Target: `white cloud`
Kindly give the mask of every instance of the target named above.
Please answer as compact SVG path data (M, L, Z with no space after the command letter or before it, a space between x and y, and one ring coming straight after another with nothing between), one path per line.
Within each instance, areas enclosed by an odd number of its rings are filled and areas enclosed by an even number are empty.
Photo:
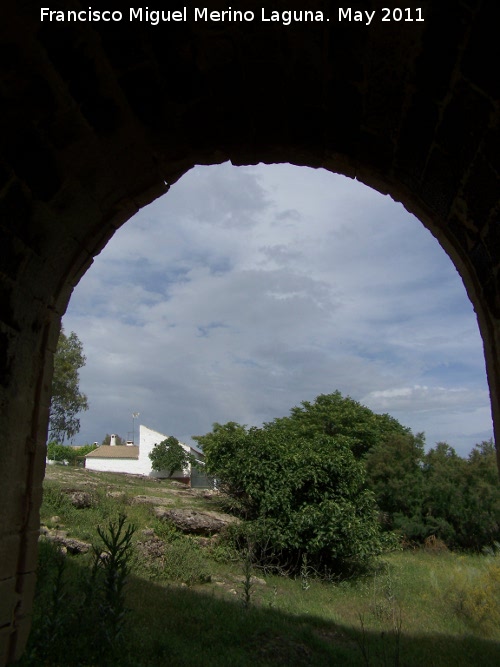
M81 440L101 440L106 432L131 430L131 411L141 411L140 422L182 438L208 431L213 421L235 420L254 425L287 413L292 406L336 389L368 404L373 410L389 412L417 431L425 430L432 445L437 435L466 452L476 442L475 435L492 433L482 349L473 311L454 267L433 238L403 207L354 181L323 172L283 165L236 168L226 165L195 168L171 188L169 194L150 205L119 230L76 289L64 322L66 330L75 330L83 342L88 364L82 371L82 388L87 394L92 408L82 418Z

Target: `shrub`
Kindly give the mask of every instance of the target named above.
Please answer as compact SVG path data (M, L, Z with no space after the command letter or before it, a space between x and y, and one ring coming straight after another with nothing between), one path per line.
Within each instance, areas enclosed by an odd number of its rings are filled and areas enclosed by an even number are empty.
M476 629L486 635L490 634L500 626L500 557L490 558L478 569L461 569L454 573L448 594L448 598L455 613Z
M382 546L377 510L372 493L365 488L364 464L354 458L349 439L343 436L333 437L318 434L306 439L290 429L290 424L278 420L261 429L253 428L249 430L231 422L225 426L216 425L212 434L198 439L203 442L208 471L221 478L229 494L236 497L243 504L247 521L239 530L241 534L240 544L252 543L257 562L263 563L264 552L269 563L274 558L276 565L292 570L299 570L303 554L307 554L308 561L314 569L322 570L326 567L341 572L348 572L367 565L373 556L381 552Z
M164 569L163 573L166 579L177 582L183 583L189 586L206 583L210 581L211 577L200 549L192 539L184 537L173 542L167 546L164 556Z
M89 563L84 556L79 556L78 564L71 556L67 556L51 542L41 540L39 552L39 564L35 602L35 612L32 631L26 652L19 664L25 666L51 665L51 667L71 665L108 665L125 664L121 651L125 644L124 625L126 614L124 588L132 555L131 540L134 528L125 525L125 516L120 516L117 521L111 521L106 529L98 529L104 544L94 546L94 561L91 570L84 566Z
M48 514L73 514L75 510L67 494L61 491L59 487L46 484L44 487L41 512Z

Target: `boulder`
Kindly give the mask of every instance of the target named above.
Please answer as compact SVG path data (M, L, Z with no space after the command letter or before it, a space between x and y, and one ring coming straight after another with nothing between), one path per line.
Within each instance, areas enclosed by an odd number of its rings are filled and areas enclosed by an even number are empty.
M93 547L89 543L73 538L68 537L66 531L58 530L49 530L46 526L42 526L40 530L41 536L42 538L53 542L64 548L68 552L75 555L86 553Z
M67 489L61 490L66 494L69 499L71 503L75 508L80 509L88 508L92 506L92 497L90 493L85 491Z
M131 504L141 504L164 505L168 505L173 503L174 501L173 499L158 497L154 496L138 495L131 498Z
M230 516L215 512L202 512L190 509L166 509L162 507L154 507L154 513L158 518L169 521L175 525L178 529L185 533L206 536L210 536L219 532L231 522L235 522L235 518Z

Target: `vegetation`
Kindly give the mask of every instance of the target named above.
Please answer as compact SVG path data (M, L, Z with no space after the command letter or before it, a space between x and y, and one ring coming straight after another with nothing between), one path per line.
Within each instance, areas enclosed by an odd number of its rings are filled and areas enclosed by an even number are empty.
M480 442L464 460L445 442L425 452L424 434L415 434L387 415L378 415L337 391L292 409L290 415L251 429L232 421L196 438L204 448L207 472L217 477L220 492L215 494L176 488L174 482L51 466L47 472L41 516L57 544L63 527L70 537L94 544L86 555L73 556L48 542L42 541L33 631L21 665L89 665L151 666L163 663L189 665L358 665L497 665L500 661L500 494L493 442ZM183 534L166 516L165 507L226 513L226 528L213 537ZM157 469L172 472L187 465L186 452L174 437L157 444L151 457ZM70 448L50 443L55 456L63 456ZM73 493L89 496L83 504Z
M96 449L97 445L86 445L76 448L64 445L63 445L53 441L48 443L47 450L47 457L49 460L61 462L66 462L70 465L77 465L78 461L82 459L87 454Z
M80 421L77 415L81 412L88 410L88 401L86 395L79 390L79 369L85 365L86 358L83 353L83 346L75 333L71 332L67 337L62 329L54 358L54 371L52 385L52 396L50 410L49 433L50 439L63 443L67 439L71 440L80 430Z
M27 665L115 665L119 661L125 641L124 631L127 612L124 587L129 573L132 554L131 540L135 529L130 525L126 525L125 515L119 515L116 521L110 521L106 529L98 525L97 530L102 542L93 546L93 558L79 574L75 565L56 544L43 540L40 545L39 564L34 625L27 651L21 663ZM67 650L71 642L71 651Z
M360 459L374 447L386 441L390 436L407 434L411 431L388 414L378 414L349 397L343 397L339 390L330 394L318 396L313 403L305 401L298 407L291 408L289 417L278 418L271 423L282 427L293 437L297 435L308 439L320 435L336 438L341 437L345 438L356 459Z
M325 667L335 664L350 666L428 665L471 667L497 665L500 657L500 611L499 570L500 550L493 545L488 554L453 553L437 540L428 540L425 546L384 555L370 575L346 579L317 577L307 558L295 577L266 573L256 566L250 551L234 552L222 535L214 539L185 536L168 523L156 517L151 504L135 502L135 497L163 500L170 506L208 511L220 508L220 495L179 489L172 482L65 467L48 468L41 514L44 525L66 529L70 536L95 544L100 555L109 550L110 523L116 527L120 514L127 513L120 536L132 522L137 528L130 538L129 571L123 587L123 623L112 648L105 636L111 626L104 608L107 557L102 557L93 591L100 591L93 599L88 592L96 557L93 551L74 557L46 541L40 542L39 569L33 627L28 649L18 667L45 665L69 667L99 665L151 667L161 664L214 667L292 665ZM77 510L68 499L67 489L78 489L92 494L92 506ZM96 526L101 526L107 540L101 540Z
M432 535L443 541L451 548L460 548L478 551L500 539L500 489L494 444L490 441L476 445L467 459L459 457L453 448L445 443L439 443L425 453L423 435L409 436L394 437L377 446L368 455L366 461L369 485L375 493L378 505L384 514L385 528L396 531L408 540L420 543Z
M155 444L153 450L148 454L152 462L152 468L156 471L166 471L169 478L176 471L185 469L189 464L194 465L195 459L193 455L186 451L175 437L171 436L159 443Z
M365 488L364 465L354 457L348 437L343 435L329 436L312 432L308 437L294 431L281 419L259 428L248 429L233 423L222 425L216 424L210 435L197 438L204 450L208 472L220 478L227 492L240 501L240 509L246 520L240 529L244 541L251 540L257 560L294 571L299 570L304 554L316 570L350 571L368 565L371 558L382 551L382 543L377 510L372 493Z
M426 453L424 434L415 434L388 415L378 415L350 398L335 392L329 395L319 395L313 403L305 402L291 410L290 415L265 424L262 429L249 429L234 422L215 424L211 433L196 438L204 450L208 472L216 477L220 485L247 519L258 520L261 527L260 542L269 542L299 564L304 553L315 562L332 567L365 562L380 548L381 537L368 518L373 508L369 492L374 494L379 513L379 524L388 536L394 532L407 541L421 544L432 535L452 548L479 550L495 541L500 541L500 488L493 441L477 444L468 459L462 459L447 443L439 443ZM352 512L359 502L362 518ZM340 503L340 497L350 503L349 510ZM327 545L333 551L329 554L322 548ZM337 511L330 503L336 503Z

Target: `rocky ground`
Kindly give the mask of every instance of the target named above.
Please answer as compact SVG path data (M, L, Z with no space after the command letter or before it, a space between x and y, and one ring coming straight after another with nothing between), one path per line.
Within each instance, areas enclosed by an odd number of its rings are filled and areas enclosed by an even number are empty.
M46 483L55 486L63 492L75 508L84 510L96 503L96 490L105 490L106 496L118 500L122 499L129 505L148 505L151 509L151 515L185 535L194 538L199 546L210 548L217 543L218 535L227 525L240 521L235 517L220 510L220 497L218 491L191 489L184 484L175 481L152 479L133 475L98 472L58 465L51 465L46 468ZM52 516L41 525L41 536L60 545L62 550L74 555L86 553L92 549L91 543L75 538L70 525L64 525L59 516ZM138 532L136 546L141 558L159 565L164 559L168 544L150 528L141 527ZM244 577L235 572L228 576L212 576L212 583L219 591L235 595ZM252 585L265 586L265 580L252 576Z

